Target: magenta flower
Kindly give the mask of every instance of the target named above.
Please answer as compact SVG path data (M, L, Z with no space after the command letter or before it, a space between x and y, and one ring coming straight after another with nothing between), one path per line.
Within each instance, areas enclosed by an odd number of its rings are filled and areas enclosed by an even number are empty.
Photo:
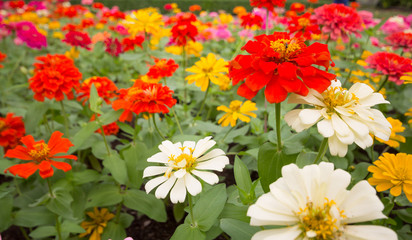
M362 11L358 11L358 13L362 19L362 20L365 25L365 27L366 29L371 28L375 26L380 23L380 21L382 20L373 18L373 13L369 11L364 10Z
M412 72L412 59L405 58L393 53L383 52L378 52L365 59L368 64L365 68L369 68L374 69L378 72L371 75L374 76L385 75L389 77L388 80L394 82L398 85L401 85L404 81L399 79L408 72Z
M405 21L405 17L401 16L395 16L390 18L379 28L387 35L399 32L401 32L409 28L409 23L408 25Z
M27 44L27 46L33 49L40 49L43 47L47 47L47 41L46 37L39 32L38 31L33 23L28 21L22 21L15 24L16 33L17 37Z
M116 57L120 55L119 54L123 52L122 50L122 46L120 42L117 38L113 39L114 38L107 38L104 42L106 46L106 47L105 51L111 55Z

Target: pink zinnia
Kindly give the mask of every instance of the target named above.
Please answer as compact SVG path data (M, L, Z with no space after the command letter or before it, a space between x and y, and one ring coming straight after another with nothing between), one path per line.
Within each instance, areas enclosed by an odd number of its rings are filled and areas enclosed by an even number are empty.
M395 50L399 48L403 48L403 51L411 51L412 49L412 33L400 32L396 33L394 33L384 39L395 49Z
M330 38L333 40L337 40L340 36L344 42L349 42L349 34L354 33L357 37L361 37L360 31L364 30L362 24L363 22L360 16L355 9L346 6L342 4L326 4L316 9L315 10L315 19L317 19L317 23L322 26L322 32L325 34L330 34Z
M358 13L361 17L365 26L366 29L371 28L375 26L380 23L380 21L382 20L373 18L373 13L369 11L364 10L362 11L358 11Z
M72 46L77 46L90 50L91 40L88 34L89 33L85 33L77 31L69 31L65 36L65 37L62 41L67 43Z
M46 37L39 32L38 31L33 23L28 21L24 21L16 23L15 27L16 29L16 33L17 37L27 44L27 46L33 49L40 49L43 47L47 47L47 41Z
M378 73L371 74L374 76L385 75L389 77L388 80L394 82L398 85L401 85L404 81L399 79L407 72L412 72L412 59L405 58L393 53L383 52L378 52L365 59L368 64L367 68L375 69Z
M401 16L395 16L390 18L379 28L384 32L384 33L389 35L390 34L398 32L401 32L409 28L409 26L405 21L405 17Z
M107 38L104 42L106 46L106 47L105 51L111 55L116 57L120 55L119 54L123 52L122 50L122 46L120 42L117 38L113 39L114 38Z

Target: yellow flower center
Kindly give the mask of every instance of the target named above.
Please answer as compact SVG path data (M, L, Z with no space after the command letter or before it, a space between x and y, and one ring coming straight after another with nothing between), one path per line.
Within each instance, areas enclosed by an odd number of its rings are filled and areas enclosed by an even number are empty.
M327 109L327 113L335 113L335 107L340 106L345 108L359 103L359 98L357 98L355 94L351 93L350 93L345 89L341 87L330 87L324 92L322 94L324 98L324 105L325 103ZM353 114L356 113L352 110L349 110L349 113Z
M287 60L293 53L301 49L301 45L300 47L299 44L289 39L278 39L278 40L270 42L270 46L275 52L279 53L281 58L283 58Z
M163 60L159 60L155 65L160 68L163 69L165 69L167 67L167 63L166 60L162 59Z
M298 24L303 27L305 27L309 25L310 24L310 20L307 18L301 18L299 19L298 20Z
M300 209L300 212L297 213L300 220L299 226L306 236L311 239L322 240L330 240L335 239L341 234L337 225L337 220L331 214L331 209L336 203L332 200L333 201L326 200L323 206L319 207L314 207L312 202L307 202L305 209ZM339 212L341 219L346 217L343 213L343 211Z
M39 162L46 160L50 151L50 150L47 144L43 143L39 143L34 145L34 149L29 151L28 155L29 154L32 157L34 161Z
M2 120L0 120L0 132L4 130L6 127L6 123Z
M232 112L239 112L242 102L240 101L232 101L230 105L230 108Z
M171 173L177 171L181 169L185 169L188 173L189 172L194 169L197 163L196 160L197 158L192 155L195 149L189 148L191 154L183 153L176 157L173 155L170 156L168 162L169 162L169 166L171 166L170 170L166 171L165 175L166 177L170 177ZM185 147L181 147L182 151L186 148Z

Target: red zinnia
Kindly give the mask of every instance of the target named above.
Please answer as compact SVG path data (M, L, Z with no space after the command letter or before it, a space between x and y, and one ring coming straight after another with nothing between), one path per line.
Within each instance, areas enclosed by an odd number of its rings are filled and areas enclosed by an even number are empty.
M104 5L102 3L98 2L94 3L93 3L92 7L96 9L103 9L104 7Z
M0 144L4 149L6 151L9 149L13 148L19 144L19 139L25 135L25 128L23 120L22 122L22 117L15 117L14 118L13 113L7 113L6 117L4 118L0 117Z
M101 77L95 76L85 80L76 90L79 95L77 98L78 101L82 101L83 105L89 99L90 95L90 89L92 85L93 83L98 93L98 94L107 104L111 103L110 99L115 97L116 95L117 97L116 92L118 89L114 83L109 79L106 77Z
M294 11L298 13L304 12L305 8L305 5L301 3L292 3L290 9L292 11Z
M3 60L8 56L0 51L0 63L3 62ZM4 67L1 63L0 66L0 68L3 68Z
M67 43L72 46L77 46L90 50L90 44L92 43L88 33L85 33L77 31L68 31L70 32L66 33L65 37L62 41Z
M403 51L411 51L412 49L412 33L398 32L399 33L394 33L385 38L385 40L389 42L389 43L395 50L399 48L403 48Z
M251 6L260 8L262 7L266 8L270 11L273 11L274 7L284 7L285 5L286 0L250 0L250 4Z
M156 78L171 77L176 70L179 66L178 63L177 65L173 59L166 60L168 59L159 59L155 58L154 61L155 61L155 65L151 66L147 74L147 76L151 77L152 78Z
M241 26L245 28L249 27L250 29L252 26L256 26L260 28L262 25L263 21L262 17L256 14L251 13L247 13L247 14L241 16Z
M307 40L311 40L312 38L312 34L320 34L321 32L318 25L317 26L316 21L315 19L311 19L311 14L308 12L300 16L293 16L291 17L291 21L288 22L288 29L291 34L295 33L294 37L302 37L302 36Z
M54 156L59 153L67 152L71 146L73 146L69 139L61 138L64 134L56 130L51 136L49 141L46 145L45 140L35 141L32 135L23 136L20 140L26 147L20 145L13 149L8 150L5 155L5 157L16 158L28 161L31 161L28 163L15 165L8 168L4 171L5 173L8 171L13 174L27 179L38 170L41 177L46 178L53 176L54 172L52 165L58 169L65 171L71 170L71 165L67 163L50 160L53 158L63 158L76 160L78 158L74 155Z
M251 55L238 55L235 59L230 62L229 71L229 75L232 79L234 85L243 82L237 91L239 95L249 99L253 98L257 94L259 90L265 87L265 96L269 103L278 103L285 100L289 92L293 92L302 95L308 95L308 88L314 89L320 93L327 89L331 82L336 76L311 65L319 65L328 69L332 60L327 45L319 43L315 43L307 47L301 38L290 38L289 34L285 32L276 32L272 35L260 35L255 37L256 41L248 41L242 49L247 51Z
M106 46L106 47L105 51L111 55L116 57L120 55L119 54L123 52L121 43L119 41L117 38L113 39L114 38L106 38L104 42Z
M118 133L119 129L119 127L116 121L109 124L102 126L104 134L105 135L107 136L112 135L116 135ZM97 115L93 114L90 120L91 121L95 121ZM101 134L101 129L99 128L96 132ZM100 117L100 114L99 115Z
M372 76L384 75L388 76L388 80L394 82L398 85L402 84L404 81L400 79L403 75L408 72L412 72L412 59L405 58L393 53L383 52L378 52L365 59L368 64L365 68L370 68L374 69L380 73L373 73Z
M139 114L143 112L154 113L168 113L169 111L168 107L170 108L176 104L176 100L171 96L174 92L167 87L161 84L151 83L147 83L137 79L133 86L127 89L119 89L119 99L114 101L112 105L114 110L124 109L124 111L120 117L119 120L123 122L132 120L132 113Z
M188 39L195 41L194 37L198 34L198 31L196 27L189 22L177 22L177 24L173 26L171 30L172 34L172 42L179 46L183 46L187 44Z
M73 94L72 89L79 85L79 80L81 79L82 75L75 66L73 60L61 54L49 55L45 56L40 56L35 58L43 63L35 63L34 76L29 79L30 87L35 94L33 98L39 101L44 101L44 98L52 99L54 98L58 101L62 101L64 98L64 93L68 99L73 99Z
M134 36L136 37L131 37L125 38L123 39L121 44L122 44L123 51L126 51L124 52L131 50L135 50L133 49L137 46L143 49L142 44L144 41L144 37L142 36Z

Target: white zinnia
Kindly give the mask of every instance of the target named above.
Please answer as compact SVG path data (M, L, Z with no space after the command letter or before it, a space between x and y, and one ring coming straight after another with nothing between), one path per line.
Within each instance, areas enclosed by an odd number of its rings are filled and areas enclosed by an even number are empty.
M305 239L327 240L331 239L366 240L372 239L377 240L393 240L398 238L393 230L382 226L368 225L348 225L353 223L364 222L387 217L381 213L384 206L376 195L375 189L365 180L359 182L350 190L346 190L351 180L350 174L340 169L334 170L334 164L322 162L318 165L309 165L300 170L295 163L282 167L282 177L270 185L270 191L258 198L257 202L248 208L247 215L251 217L250 224L254 226L272 225L285 226L285 227L257 232L251 240L296 240Z
M298 132L300 132L312 126L316 123L319 133L328 139L328 143L331 155L345 156L347 152L347 146L354 142L360 147L364 149L372 145L373 141L370 133L387 141L391 133L391 125L380 111L370 108L377 104L388 103L380 93L375 93L372 88L365 84L361 83L356 83L348 90L341 87L341 83L337 80L332 82L331 86L327 90L321 94L316 91L311 89L308 95L304 96L292 94L287 103L308 104L316 108L308 109L296 109L289 112L285 115L285 120L289 126Z
M214 149L207 153L206 152L216 144L209 136L196 142L191 141L179 142L174 144L168 140L164 141L159 146L160 152L154 155L146 161L151 162L161 163L166 166L152 166L148 167L144 170L143 177L148 177L163 174L148 181L145 186L146 192L148 193L159 185L154 195L158 198L165 198L170 190L170 200L174 203L185 201L186 193L186 189L193 197L201 192L202 188L200 181L196 179L193 175L198 177L207 183L213 185L219 181L217 174L202 170L210 170L223 171L225 165L229 164L229 160L222 149Z

